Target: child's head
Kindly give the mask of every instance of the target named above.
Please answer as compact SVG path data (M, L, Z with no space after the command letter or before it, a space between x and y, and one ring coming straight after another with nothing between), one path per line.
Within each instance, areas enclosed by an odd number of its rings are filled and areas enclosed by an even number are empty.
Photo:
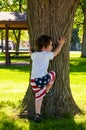
M40 51L44 48L43 47L47 48L50 44L51 41L52 43L52 41L51 37L46 35L43 35L37 39L36 42L37 47L38 51Z

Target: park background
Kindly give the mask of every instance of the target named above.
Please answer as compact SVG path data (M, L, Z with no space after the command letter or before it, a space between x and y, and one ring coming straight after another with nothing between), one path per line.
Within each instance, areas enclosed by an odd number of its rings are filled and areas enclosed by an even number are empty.
M4 30L0 30L1 47L0 60L1 63L0 68L0 129L3 130L13 130L11 129L18 130L37 130L46 129L53 130L51 129L58 130L85 130L86 128L86 98L85 100L86 92L86 88L85 90L86 83L85 78L86 80L86 61L85 56L83 56L83 51L82 47L83 41L83 22L85 17L83 11L82 7L80 4L77 9L76 14L74 20L71 42L70 51L70 85L74 99L79 107L82 111L81 115L77 114L76 116L72 117L68 114L66 114L60 119L52 117L49 119L44 119L42 123L39 125L30 120L26 119L23 119L18 116L21 110L20 106L23 99L29 83L30 69L30 59L29 59L27 54L16 56L16 52L13 56L12 54L12 59L11 59L13 63L10 67L6 67L5 64L5 55L3 52L2 42L5 40L5 32ZM15 7L15 1L11 1L5 0L7 1L0 1L0 11L13 12L26 12L27 10L27 3L26 1L22 1L22 8L20 8L21 2L19 1L16 2L17 7L16 5ZM9 37L10 41L14 44L15 43L15 50L13 51L19 51L19 46L16 46L17 40L16 42L15 33L17 36L19 32L16 29L14 34L11 30L9 33ZM24 43L25 40L27 42L29 38L28 33L28 31L22 31L21 38L21 42L18 43ZM86 52L84 52L85 55L86 53Z

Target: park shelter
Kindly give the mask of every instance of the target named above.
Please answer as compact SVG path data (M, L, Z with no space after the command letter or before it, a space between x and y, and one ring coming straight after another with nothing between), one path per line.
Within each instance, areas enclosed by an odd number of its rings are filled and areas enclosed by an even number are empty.
M5 62L6 66L9 66L10 65L9 60L10 57L9 56L8 42L9 40L9 30L27 30L28 28L27 17L27 13L25 12L19 13L21 12L0 12L0 30L5 30L6 31L5 36L6 47L5 52Z

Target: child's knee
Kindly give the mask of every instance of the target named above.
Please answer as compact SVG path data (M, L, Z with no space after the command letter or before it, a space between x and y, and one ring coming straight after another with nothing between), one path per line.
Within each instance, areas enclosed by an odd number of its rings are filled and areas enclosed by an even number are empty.
M56 75L54 71L50 71L48 74L50 75L50 82L53 83L55 81Z

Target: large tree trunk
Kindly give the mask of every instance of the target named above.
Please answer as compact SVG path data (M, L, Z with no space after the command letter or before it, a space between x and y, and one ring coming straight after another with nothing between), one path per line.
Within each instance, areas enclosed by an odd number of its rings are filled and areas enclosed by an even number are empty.
M54 95L49 98L45 97L43 101L42 110L43 115L44 115L47 117L54 115L52 116L62 115L67 112L73 114L77 113L80 111L73 98L71 92L70 88L69 71L69 54L71 33L73 23L74 15L76 9L78 4L79 4L79 0L28 0L28 23L29 27L30 43L33 46L31 47L35 47L34 43L37 37L38 38L40 35L45 34L46 34L52 37L54 45L54 49L57 43L57 39L61 36L65 34L67 38L67 42L62 49L59 55L50 63L50 67L49 68L50 70L54 70L56 73L56 79L55 83L53 87L54 91ZM34 104L34 96L31 87L28 87L28 89L24 98L23 103L23 107L24 107L23 111L27 111L29 115L29 117L33 117L34 113L35 113Z
M86 6L84 7L82 7L84 16L84 20L83 29L83 33L82 46L82 52L81 57L86 57Z

